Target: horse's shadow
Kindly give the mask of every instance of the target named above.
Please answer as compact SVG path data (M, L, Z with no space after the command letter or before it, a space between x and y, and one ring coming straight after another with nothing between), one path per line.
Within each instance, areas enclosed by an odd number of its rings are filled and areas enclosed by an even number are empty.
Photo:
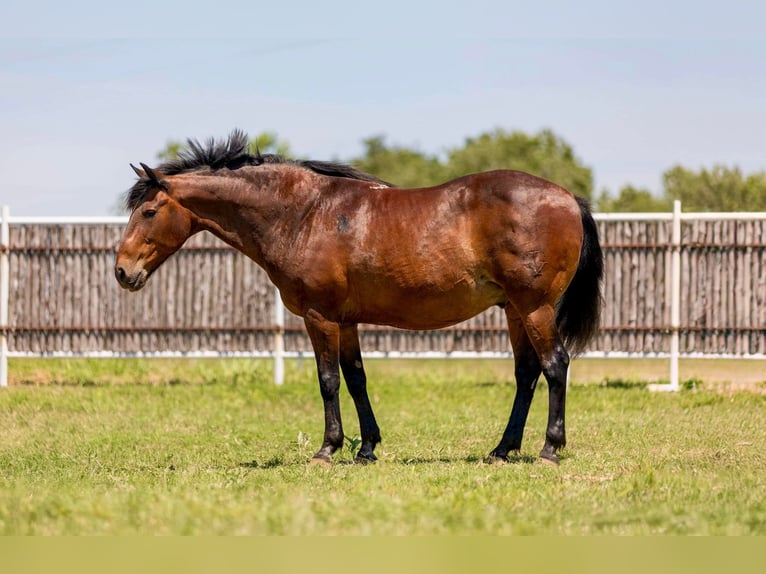
M238 464L238 468L253 469L270 469L275 468L299 466L306 463L299 461L285 461L278 457L274 457L265 461L260 461L253 459L252 461L242 462Z
M392 461L395 464L400 464L406 466L413 465L465 463L479 465L497 465L522 463L529 464L536 462L539 458L532 455L524 454L520 455L509 455L507 461L500 461L474 455L466 457L443 457L445 456L429 457L399 458Z
M449 457L445 456L423 457L398 457L381 461L386 465L414 466L436 464L452 464L463 463L479 465L501 466L507 464L533 464L540 459L532 454L519 454L517 455L509 455L507 462L501 462L484 457L473 455L465 457ZM283 468L309 465L309 461L294 460L286 461L279 457L273 457L265 461L253 460L237 464L241 468L256 470L264 470L276 468ZM333 461L332 466L375 466L375 464L363 464L347 459Z

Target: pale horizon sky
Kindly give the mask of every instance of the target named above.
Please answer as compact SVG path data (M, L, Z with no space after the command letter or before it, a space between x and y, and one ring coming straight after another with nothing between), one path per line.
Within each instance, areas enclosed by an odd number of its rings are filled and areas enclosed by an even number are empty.
M646 2L638 5L591 1L577 3L543 2L534 9L510 2L474 2L469 10L448 3L387 3L387 11L342 2L325 4L323 10L299 2L281 10L250 3L221 2L218 10L189 1L182 10L139 1L122 10L84 1L43 7L37 2L10 0L0 10L0 204L10 206L12 215L107 215L135 178L128 163L157 163L156 154L170 139L225 137L235 126L252 134L271 130L290 143L294 155L304 158L348 160L361 154L363 138L383 133L389 143L413 147L432 154L462 145L465 139L496 128L532 133L548 127L572 145L579 159L593 169L596 195L605 187L614 193L626 183L660 192L662 173L676 163L695 169L720 163L750 172L766 170L766 38L761 29L766 11L758 2L727 3L725 13L699 2ZM438 26L432 19L433 6L440 6Z

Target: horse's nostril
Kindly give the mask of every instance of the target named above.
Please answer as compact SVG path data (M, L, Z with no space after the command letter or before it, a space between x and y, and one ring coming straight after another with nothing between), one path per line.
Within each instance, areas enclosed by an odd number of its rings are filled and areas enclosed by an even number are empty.
M126 273L123 267L116 267L115 272L117 278L119 282L124 283L126 279Z

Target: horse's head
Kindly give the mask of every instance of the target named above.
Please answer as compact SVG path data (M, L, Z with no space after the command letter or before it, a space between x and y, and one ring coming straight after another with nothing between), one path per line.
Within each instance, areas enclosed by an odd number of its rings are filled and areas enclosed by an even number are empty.
M170 182L160 173L141 163L143 171L131 165L140 178L129 192L128 205L132 212L117 252L115 267L115 275L121 287L134 291L141 289L146 283L149 277L167 258L178 250L193 232L193 215L172 196Z

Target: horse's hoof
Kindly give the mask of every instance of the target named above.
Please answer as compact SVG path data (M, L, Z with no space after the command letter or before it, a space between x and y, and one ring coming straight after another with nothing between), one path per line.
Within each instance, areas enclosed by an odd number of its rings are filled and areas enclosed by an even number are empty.
M501 456L491 453L485 459L485 463L495 465L504 465L510 462L507 456Z
M364 452L363 453L361 449L355 456L354 461L357 464L369 464L377 462L377 458L372 451L368 452Z
M484 460L485 464L506 464L512 461L508 457L508 453L502 454L498 453L496 449L489 453Z
M332 466L332 461L328 459L321 457L314 457L309 461L309 466L313 466L328 467Z
M544 451L540 453L539 460L543 463L549 465L558 467L560 464L560 460L558 456L554 453L549 453Z

